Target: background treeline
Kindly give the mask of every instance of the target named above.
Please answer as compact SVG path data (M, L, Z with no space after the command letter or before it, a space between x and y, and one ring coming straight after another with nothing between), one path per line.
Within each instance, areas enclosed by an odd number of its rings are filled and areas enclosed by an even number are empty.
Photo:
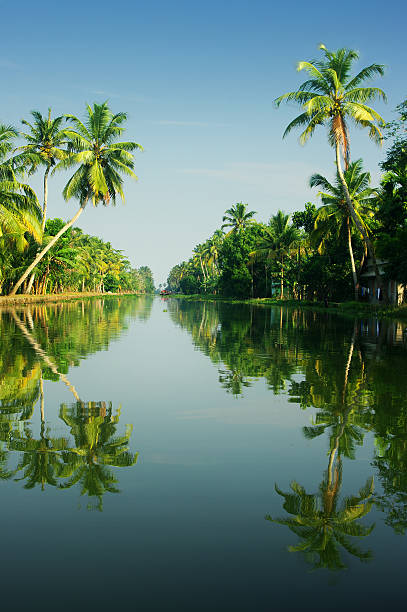
M312 136L319 125L327 128L328 143L334 151L336 174L333 180L316 173L310 179L309 186L319 188L319 205L308 203L290 217L280 210L265 222L257 222L247 204L237 203L225 212L222 226L202 244L196 246L190 259L179 264L170 271L167 282L169 291L189 293L218 293L226 296L249 297L291 296L295 298L347 300L367 296L362 283L370 290L370 298L400 299L400 286L407 284L407 138L406 134L407 100L397 106L398 118L387 125L379 113L367 104L378 99L386 100L386 94L377 87L365 86L366 81L383 76L385 67L379 64L372 64L353 74L352 68L359 55L355 50L342 48L332 52L320 44L322 58L297 63L297 71L307 73L307 79L295 90L282 95L275 100L277 107L286 102L297 104L302 111L285 129L284 136L300 127L300 143L305 144ZM351 160L351 125L361 128L373 142L381 145L384 139L391 143L381 167L383 173L379 186L372 186L370 172L364 167L361 159ZM371 282L361 279L362 268L368 265Z
M135 178L133 150L143 148L132 141L117 142L118 138L124 131L125 113L112 114L107 103L87 106L84 121L70 114L52 118L50 109L45 117L38 111L31 111L31 121L22 120L25 131L19 132L14 127L0 124L0 294L29 293L43 294L71 291L154 293L154 284L151 270L147 267L132 268L123 253L97 237L84 234L82 230L73 225L90 201L94 206L115 204L117 195L123 200L123 175ZM74 172L61 193L65 200L77 199L80 208L71 220L66 222L58 218L47 219L49 183L56 171L65 171L73 168ZM43 200L41 205L36 194L27 181L34 174L40 172L43 180ZM18 138L24 140L18 147Z

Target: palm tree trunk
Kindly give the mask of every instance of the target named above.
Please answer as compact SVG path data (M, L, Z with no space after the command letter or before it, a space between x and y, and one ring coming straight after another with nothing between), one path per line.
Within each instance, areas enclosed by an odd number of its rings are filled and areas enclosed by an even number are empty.
M44 401L44 396L43 381L42 374L41 372L40 387L40 405L41 417L41 421L43 424L45 420Z
M18 290L24 281L32 271L38 264L44 256L52 247L57 241L76 221L82 213L86 206L88 199L88 195L81 205L78 211L70 221L66 223L64 227L58 232L41 252L37 254L37 256L17 282L12 289L9 295L11 296L16 294Z
M44 176L43 184L44 190L43 212L42 228L44 232L44 230L46 221L47 208L48 192L48 177L50 170L51 166L47 166Z
M43 208L42 231L44 232L45 225L46 221L47 208L48 192L48 177L50 170L51 166L48 165L44 174L43 184L44 192ZM35 276L35 271L31 275L31 276L25 293L30 294L33 284Z
M378 287L382 289L381 284L381 277L374 251L372 244L363 225L356 214L350 196L341 165L340 158L340 144L337 139L336 146L336 164L340 180L344 193L350 215L358 230L361 234L366 245L369 255L372 259L375 271L376 283Z
M267 297L267 279L268 281L267 276L267 265L265 265L265 297Z
M201 255L199 255L200 263L203 276L204 282L206 281L206 278L204 269L202 260Z
M350 256L352 273L353 280L354 286L354 293L355 301L358 301L358 281L355 264L352 245L351 237L350 224L350 219L347 215L347 227L348 247Z
M74 396L77 401L81 401L75 388L66 377L65 375L59 372L56 365L38 343L26 327L17 314L14 308L11 310L11 314L16 324L35 352L51 371L61 379L70 390Z
M280 299L283 299L284 295L283 293L284 289L284 272L283 270L284 260L282 255L281 266L280 285Z

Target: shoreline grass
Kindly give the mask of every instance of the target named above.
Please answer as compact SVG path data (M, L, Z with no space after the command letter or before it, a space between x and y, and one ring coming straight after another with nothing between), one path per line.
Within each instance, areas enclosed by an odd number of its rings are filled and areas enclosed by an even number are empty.
M55 303L60 302L94 298L104 298L144 295L133 292L127 293L108 293L86 292L70 292L68 293L37 295L20 294L12 296L0 296L0 308L3 307L23 305L27 305L35 303Z
M194 294L190 295L178 294L172 294L171 297L193 301L216 301L228 303L243 304L249 304L269 306L282 306L296 308L302 308L322 312L338 314L349 317L366 317L364 316L379 318L407 319L407 304L397 306L382 304L371 304L352 301L340 303L334 302L329 302L327 308L323 302L307 301L303 301L291 299L257 298L229 298L216 295Z

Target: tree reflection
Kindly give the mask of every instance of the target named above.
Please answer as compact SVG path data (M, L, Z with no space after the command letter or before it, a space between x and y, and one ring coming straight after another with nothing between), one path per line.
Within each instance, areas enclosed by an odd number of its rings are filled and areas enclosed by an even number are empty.
M86 495L97 498L96 509L102 510L102 497L106 492L115 493L120 492L116 485L118 481L110 467L129 467L137 463L138 453L132 454L128 448L130 438L132 431L132 425L127 425L124 435L116 436L116 429L119 421L120 409L115 416L112 410L112 404L103 402L78 402L69 407L62 405L60 413L60 417L69 427L75 442L74 446L62 453L63 466L58 475L65 480L58 486L63 490L79 484L81 488L81 495ZM88 508L93 507L89 503Z
M384 494L376 494L374 500L378 508L385 513L385 520L398 534L407 531L407 377L399 374L405 370L407 338L402 322L370 319L355 321L330 314L278 306L258 307L218 302L191 302L180 300L168 300L168 311L173 321L191 334L194 345L206 354L216 365L219 375L219 382L224 390L239 399L256 380L262 379L274 394L287 393L290 402L299 404L302 409L318 409L311 425L303 429L304 435L311 440L322 435L329 437L331 449L338 442L338 453L342 458L355 459L358 446L362 446L366 433L373 433L375 440L375 455L372 464L377 471Z
M373 493L373 478L368 479L357 495L344 498L341 503L338 499L342 481L342 469L339 464L335 471L335 478L330 482L329 471L319 486L319 492L315 494L307 494L304 488L294 481L290 485L292 492L285 493L276 486L276 492L284 498L283 507L291 517L273 519L270 515L265 516L267 520L286 526L300 538L298 545L288 547L290 552L300 552L304 554L306 561L312 565L313 569L326 568L330 570L338 570L347 568L340 555L340 547L361 561L368 561L373 557L371 552L362 550L351 541L349 537L364 537L370 534L375 525L367 527L357 522L371 511L372 504L371 497Z
M295 481L291 483L291 493L284 493L276 484L276 492L284 498L283 507L291 517L273 519L270 515L265 516L267 520L286 526L300 538L299 544L289 547L290 552L302 552L314 569L323 568L338 570L347 568L340 555L340 547L361 561L369 561L372 557L371 552L362 550L351 541L350 537L367 537L375 526L365 526L358 521L370 512L373 504L372 497L374 489L373 478L369 478L357 495L346 497L340 503L339 496L342 483L342 455L351 459L355 459L354 446L363 442L363 429L358 425L363 424L363 413L359 413L359 405L354 403L360 396L360 375L351 376L351 365L355 350L356 326L354 326L352 337L342 375L342 382L337 386L331 386L329 401L323 402L316 417L314 426L304 428L304 434L308 439L312 439L329 431L329 463L317 494L307 494L304 488Z
M30 428L26 426L22 434L17 431L13 431L10 438L8 446L9 451L14 451L22 455L18 463L17 467L12 474L14 475L22 472L21 476L14 479L17 481L25 481L24 488L29 489L34 488L38 483L43 491L46 484L54 487L58 485L58 479L61 466L61 452L67 447L68 443L67 439L62 437L58 438L51 437L50 433L50 429L45 427L45 423L42 420L39 440L35 439Z
M102 499L105 492L119 493L114 468L133 466L136 462L138 454L132 454L128 449L132 428L128 424L124 434L116 434L121 411L113 412L112 403L80 401L78 392L66 376L69 366L77 365L84 356L104 348L126 328L128 319L137 316L146 321L151 310L152 299L124 299L84 301L44 306L39 304L19 311L15 309L0 311L0 331L2 339L0 346L0 478L24 483L24 489L53 487L61 491L78 484L81 494L97 500L93 507L102 510ZM43 378L50 380L61 380L66 384L77 401L71 406L62 405L59 415L64 425L69 427L72 439L67 436L53 437L51 426L46 424L46 415ZM35 435L32 420L37 405L40 412L40 436Z

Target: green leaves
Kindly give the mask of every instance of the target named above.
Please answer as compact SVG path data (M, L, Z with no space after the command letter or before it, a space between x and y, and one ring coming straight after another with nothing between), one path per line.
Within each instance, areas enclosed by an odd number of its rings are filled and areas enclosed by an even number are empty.
M13 150L13 140L18 132L9 126L0 125L0 239L12 245L19 251L26 250L28 243L25 234L31 234L36 241L40 243L42 238L42 212L35 193L28 185L19 182L16 177L11 160L5 159L9 152Z
M383 75L384 69L383 65L373 64L360 71L354 78L349 78L353 62L358 58L358 53L354 50L343 48L333 52L327 50L325 46L321 44L320 48L326 58L322 60L310 62L302 61L298 63L297 70L308 72L311 78L300 85L299 90L285 94L275 99L275 103L278 107L283 101L288 102L292 101L298 103L304 112L291 122L284 132L284 138L293 128L306 126L300 136L300 141L303 145L312 135L317 125L325 124L329 126L331 137L331 144L342 143L346 157L348 135L346 130L338 130L339 122L334 119L339 117L343 125L347 115L359 126L369 128L369 137L379 143L382 138L378 125L384 125L384 121L378 113L369 107L364 106L365 102L379 98L385 100L386 96L381 89L374 87L360 87L361 83L374 77Z
M84 123L74 115L64 115L71 125L65 130L69 140L68 151L68 156L59 163L55 169L65 169L80 164L80 167L70 179L64 190L64 197L68 200L72 197L76 197L82 204L90 198L95 206L99 203L105 204L114 203L118 194L124 201L124 195L122 187L123 181L121 174L137 179L133 171L134 165L134 157L131 152L142 147L137 143L129 141L121 142L115 141L124 131L123 124L127 118L126 113L120 112L113 115L106 102L102 104L86 105L87 115Z

